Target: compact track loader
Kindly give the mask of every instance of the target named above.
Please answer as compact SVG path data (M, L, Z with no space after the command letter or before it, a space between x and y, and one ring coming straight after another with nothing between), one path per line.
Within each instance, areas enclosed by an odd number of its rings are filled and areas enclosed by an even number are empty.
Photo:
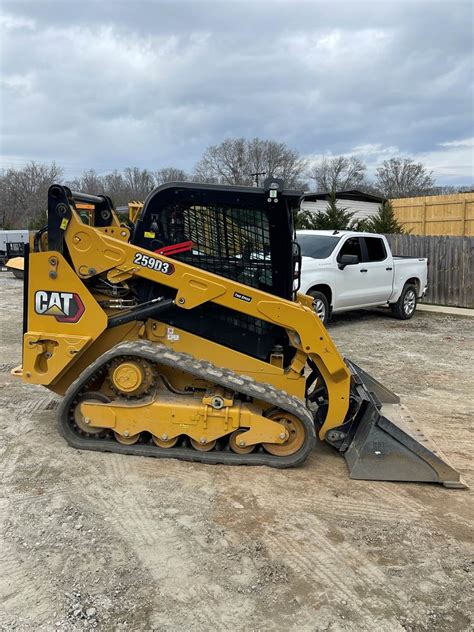
M342 358L313 308L311 298L297 293L301 255L294 239L293 212L299 203L299 193L283 190L282 182L274 178L260 188L172 183L159 187L149 194L133 228L120 222L108 197L73 193L65 186L53 185L48 192L48 225L38 232L25 258L23 365L13 372L28 383L41 384L64 397L59 409L59 428L66 441L75 448L215 463L267 465L282 468L302 464L315 446L317 436L345 455L351 477L361 479L439 482L448 487L465 487L459 475L421 433L399 405L398 398L353 363ZM82 215L77 209L82 204L93 205L93 211Z

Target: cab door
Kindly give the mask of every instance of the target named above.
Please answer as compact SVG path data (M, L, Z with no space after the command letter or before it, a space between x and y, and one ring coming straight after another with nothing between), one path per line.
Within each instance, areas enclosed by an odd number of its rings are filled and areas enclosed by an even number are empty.
M337 264L335 272L335 296L333 300L333 309L339 309L357 307L366 304L367 282L365 277L366 273L362 272L365 264L363 264L363 245L362 238L357 236L349 236L346 238L342 237L340 246L336 256L336 260ZM358 258L358 263L345 266L342 270L338 267L344 254L351 255L356 255Z
M363 267L367 272L363 273L366 278L367 301L374 305L387 302L392 292L393 276L393 259L390 252L388 252L383 239L377 236L363 236Z

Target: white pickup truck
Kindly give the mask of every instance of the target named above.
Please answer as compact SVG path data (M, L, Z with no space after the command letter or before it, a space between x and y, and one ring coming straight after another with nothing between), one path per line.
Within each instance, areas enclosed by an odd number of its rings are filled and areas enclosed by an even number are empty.
M295 234L301 249L302 261L300 292L314 297L314 309L326 324L332 313L377 306L390 306L392 313L400 319L406 320L412 317L415 311L418 299L427 292L427 259L415 257L397 257L392 255L389 244L384 236L371 233L341 231L301 230Z

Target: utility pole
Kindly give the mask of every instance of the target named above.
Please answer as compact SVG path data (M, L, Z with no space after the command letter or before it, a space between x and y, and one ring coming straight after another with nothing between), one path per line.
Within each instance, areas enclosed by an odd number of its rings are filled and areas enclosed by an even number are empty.
M266 172L264 171L260 171L262 172L257 172L249 174L250 176L254 178L254 187L259 187L259 177L262 176L266 175Z

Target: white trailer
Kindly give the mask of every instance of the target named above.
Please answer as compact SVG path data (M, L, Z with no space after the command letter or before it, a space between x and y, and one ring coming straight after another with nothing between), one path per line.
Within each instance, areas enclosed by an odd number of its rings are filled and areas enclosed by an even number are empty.
M29 230L0 230L0 263L4 264L8 258L22 253L24 244L28 243L29 235Z

